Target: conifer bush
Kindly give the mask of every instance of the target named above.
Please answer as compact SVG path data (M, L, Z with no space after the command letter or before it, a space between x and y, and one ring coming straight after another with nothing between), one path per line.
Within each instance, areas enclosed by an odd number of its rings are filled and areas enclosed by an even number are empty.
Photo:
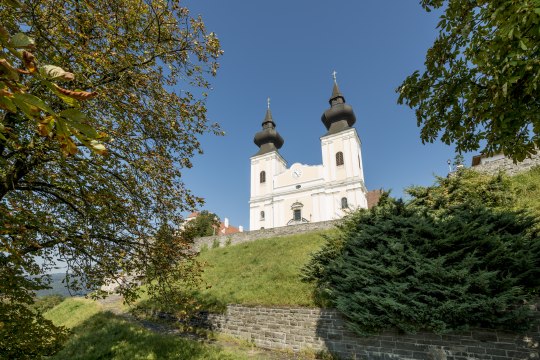
M357 211L344 221L337 236L330 238L321 251L315 254L304 270L304 280L316 282L318 295L342 312L352 330L363 335L373 334L391 328L410 333L426 330L440 333L474 327L501 328L511 330L524 330L530 326L529 306L524 306L534 300L540 288L540 238L538 230L538 219L523 211L510 210L515 202L506 177L485 177L465 171L454 178L440 179L436 187L410 189L411 200L406 202L385 196L377 206L370 210Z

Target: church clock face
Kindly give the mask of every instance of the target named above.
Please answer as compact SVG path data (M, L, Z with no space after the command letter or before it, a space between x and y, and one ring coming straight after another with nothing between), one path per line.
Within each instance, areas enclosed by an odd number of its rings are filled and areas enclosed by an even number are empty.
M292 173L293 178L298 178L302 175L302 171L299 169L295 169Z

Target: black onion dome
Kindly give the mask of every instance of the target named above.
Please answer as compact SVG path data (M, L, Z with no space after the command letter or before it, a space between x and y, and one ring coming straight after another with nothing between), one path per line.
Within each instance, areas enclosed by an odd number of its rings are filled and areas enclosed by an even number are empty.
M325 111L321 117L321 120L328 131L326 135L334 134L342 131L348 129L353 126L356 121L356 118L353 110L351 106L345 103L345 98L341 93L336 82L334 81L332 96L329 100L331 107Z
M261 148L256 155L261 155L272 151L276 151L281 148L284 143L283 139L280 135L275 129L276 125L272 118L271 110L268 108L265 118L262 123L262 130L256 134L254 138L254 143Z

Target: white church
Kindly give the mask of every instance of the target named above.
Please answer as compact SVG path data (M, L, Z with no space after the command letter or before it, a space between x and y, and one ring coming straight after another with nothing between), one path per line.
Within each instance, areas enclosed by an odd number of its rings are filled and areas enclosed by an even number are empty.
M323 114L321 119L327 131L321 138L322 165L306 165L294 162L288 169L286 160L278 153L284 141L277 131L269 106L262 124L262 130L255 135L254 141L260 150L251 158L250 230L266 229L311 222L318 222L339 219L353 209L368 207L367 192L364 180L360 139L353 125L357 120L351 106L347 104L337 85L334 72L334 82L332 95L329 100L330 106Z

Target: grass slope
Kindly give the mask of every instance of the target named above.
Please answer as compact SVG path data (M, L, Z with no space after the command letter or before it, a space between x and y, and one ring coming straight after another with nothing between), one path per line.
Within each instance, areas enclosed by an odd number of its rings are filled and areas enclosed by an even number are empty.
M198 293L197 297L209 307L219 308L228 303L234 303L250 305L275 305L279 306L292 305L309 307L314 306L312 285L300 282L300 270L309 259L311 254L322 246L324 239L322 235L329 231L307 233L278 238L272 238L231 246L203 251L200 255L200 259L208 264L205 268L203 278L209 288Z
M100 312L101 308L98 303L88 299L80 298L68 298L45 313L44 317L52 321L56 326L63 326L72 329Z
M536 167L527 172L521 173L510 178L514 190L518 196L517 207L522 209L526 209L532 212L538 216L540 216L540 167Z
M77 298L69 298L45 314L45 315L57 325L62 325L71 329L72 333L63 350L48 359L55 360L84 360L107 359L115 360L158 359L215 360L219 359L228 360L240 360L250 358L241 352L233 350L226 350L219 347L185 339L172 335L155 333L110 312L102 312L99 304L93 301Z

